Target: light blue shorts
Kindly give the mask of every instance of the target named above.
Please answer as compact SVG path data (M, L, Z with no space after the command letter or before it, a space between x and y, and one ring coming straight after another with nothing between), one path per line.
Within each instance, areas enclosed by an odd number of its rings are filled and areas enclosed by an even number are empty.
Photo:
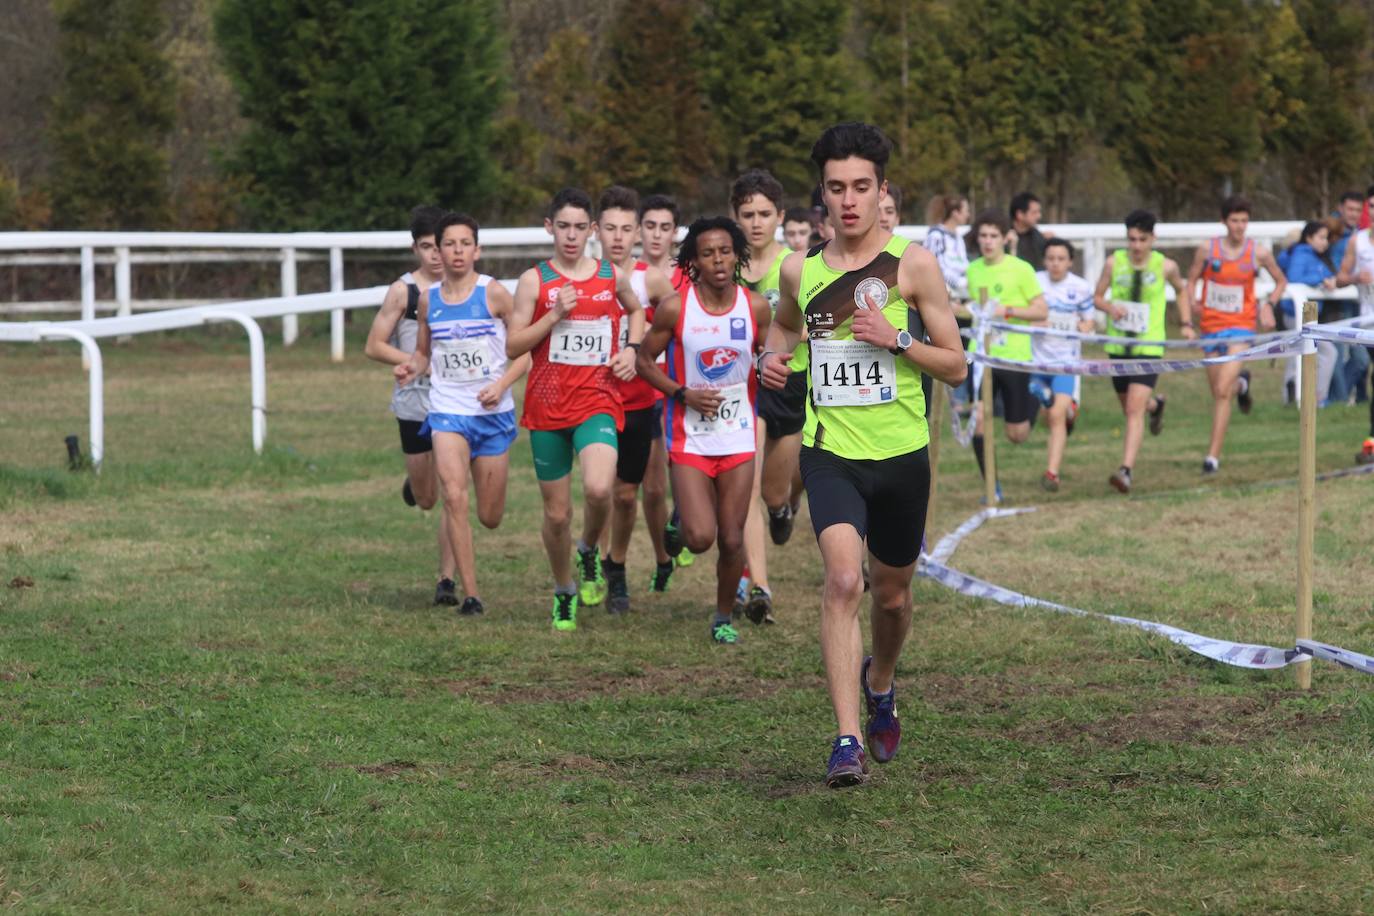
M455 433L467 440L472 458L498 456L507 452L518 434L514 410L484 415L465 415L438 413L430 413L421 429L422 433Z
M1202 335L1203 340L1221 340L1239 337L1252 337L1253 332L1238 328L1229 328L1224 330L1208 333ZM1227 355L1228 344L1222 344L1218 346L1203 346L1205 356L1218 356ZM1248 341L1239 341L1243 343L1248 343Z
M1053 402L1053 395L1062 394L1066 395L1077 403L1080 399L1081 377L1073 375L1043 374L1031 374L1030 383L1030 391L1037 396L1045 407L1051 406ZM1050 398L1046 398L1043 392L1049 392Z

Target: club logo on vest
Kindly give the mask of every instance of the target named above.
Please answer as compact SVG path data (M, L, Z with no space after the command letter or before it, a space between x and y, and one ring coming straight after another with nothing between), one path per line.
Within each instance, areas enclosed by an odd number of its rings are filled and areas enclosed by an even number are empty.
M741 350L732 347L717 346L706 348L697 352L696 361L697 370L703 378L710 382L717 382L729 375L742 357Z
M745 340L747 337L747 331L746 322L744 318L735 317L730 319L730 338L733 340Z
M875 277L868 277L859 283L855 288L854 299L857 308L868 308L868 300L871 299L873 304L876 308L881 309L887 304L889 292L887 286L879 279Z

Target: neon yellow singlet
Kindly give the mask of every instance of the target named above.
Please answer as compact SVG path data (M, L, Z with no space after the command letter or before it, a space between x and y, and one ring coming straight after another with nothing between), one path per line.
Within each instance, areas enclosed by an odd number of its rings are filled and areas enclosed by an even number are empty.
M809 351L807 412L802 443L851 459L884 459L914 452L928 445L929 438L920 371L911 361L886 350L853 341L851 320L857 304L869 295L896 329L908 329L917 340L923 335L918 316L900 295L898 280L900 260L910 241L894 235L876 258L864 267L850 271L835 270L824 262L824 245L812 250L802 265L798 303L806 322Z
M1139 289L1133 289L1136 270L1131 264L1128 251L1123 249L1113 253L1110 293L1114 302L1143 304L1148 310L1148 316L1127 316L1137 320L1128 327L1145 327L1133 335L1117 327L1116 322L1108 317L1107 335L1125 337L1134 336L1146 339L1163 340L1166 336L1166 282L1164 276L1164 255L1157 251L1152 251L1145 267L1139 271L1141 275ZM1110 355L1141 357L1161 357L1165 354L1163 346L1139 346L1108 344L1103 349Z
M744 281L746 287L764 297L770 308L770 312L775 313L780 294L780 274L783 263L788 255L792 253L791 249L783 246L769 268L759 280L754 282ZM791 364L794 371L803 371L807 364L807 349L803 340L794 351Z

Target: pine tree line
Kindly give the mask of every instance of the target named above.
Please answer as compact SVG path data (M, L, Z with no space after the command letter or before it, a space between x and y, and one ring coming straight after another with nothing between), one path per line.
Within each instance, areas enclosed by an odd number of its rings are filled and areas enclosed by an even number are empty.
M470 210L489 223L529 224L549 194L568 183L596 190L614 181L677 195L689 211L722 209L732 176L753 165L771 169L800 204L813 184L809 147L825 124L858 117L882 125L898 146L889 174L915 201L932 192L963 192L978 204L1004 202L1015 189L1035 187L1055 218L1114 219L1126 205L1151 204L1169 219L1211 214L1219 194L1245 189L1268 217L1325 213L1343 189L1374 182L1374 0L774 0L237 0L55 0L59 81L48 102L43 133L50 162L40 180L21 187L0 160L0 225L155 228L191 221L260 229L396 227L411 204L427 199ZM169 63L168 13L184 18L188 9L213 15L214 55L201 54L198 73ZM174 180L167 150L175 134L213 137L214 155ZM205 79L227 75L237 106L202 106L185 116L185 96ZM919 206L907 205L906 220L921 221Z

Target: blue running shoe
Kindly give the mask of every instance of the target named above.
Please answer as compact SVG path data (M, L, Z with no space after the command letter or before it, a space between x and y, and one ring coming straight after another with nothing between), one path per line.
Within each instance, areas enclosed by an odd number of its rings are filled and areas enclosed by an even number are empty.
M867 778L868 766L864 750L857 737L850 735L842 735L835 739L829 760L826 784L828 788L842 788L860 784Z
M895 704L895 684L885 694L877 695L868 688L868 672L873 658L869 656L864 659L861 674L861 681L868 717L865 729L867 747L872 750L874 759L877 763L885 763L892 760L900 746L901 730Z

